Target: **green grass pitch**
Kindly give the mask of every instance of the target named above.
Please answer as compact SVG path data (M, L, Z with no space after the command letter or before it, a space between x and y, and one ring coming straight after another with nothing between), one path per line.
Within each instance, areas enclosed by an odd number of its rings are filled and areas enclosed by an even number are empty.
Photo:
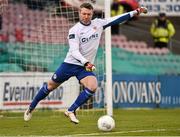
M57 111L45 110L39 110L34 112L32 120L28 122L23 122L23 113L21 112L17 113L13 112L3 112L5 111L0 112L0 136L180 136L180 109L152 109L148 110L142 109L134 109L130 110L124 109L114 109L114 118L116 123L116 127L110 132L103 132L98 130L97 125L97 121L99 117L104 114L101 112L89 113L77 114L80 121L78 125L72 123L64 116L62 112Z

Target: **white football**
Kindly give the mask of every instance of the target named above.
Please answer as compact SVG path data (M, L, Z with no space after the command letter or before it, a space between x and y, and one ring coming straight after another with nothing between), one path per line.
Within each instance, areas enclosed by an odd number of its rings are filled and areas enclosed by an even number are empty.
M98 120L97 125L98 125L98 129L102 131L111 131L114 127L115 129L115 121L114 120L111 116L107 115L103 115L105 116L101 116Z

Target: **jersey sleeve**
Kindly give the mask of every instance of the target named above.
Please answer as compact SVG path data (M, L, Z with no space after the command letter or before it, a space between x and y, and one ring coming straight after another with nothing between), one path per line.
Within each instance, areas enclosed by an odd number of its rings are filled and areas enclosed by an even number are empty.
M103 29L107 28L108 27L116 24L120 24L123 23L131 18L136 14L137 14L137 11L135 10L133 11L119 15L112 17L104 19L99 19L103 27Z
M74 58L83 64L84 65L87 61L88 63L88 60L82 56L81 52L80 54L79 46L80 42L79 44L79 37L77 31L73 29L70 29L68 36L69 47L69 51L73 57Z

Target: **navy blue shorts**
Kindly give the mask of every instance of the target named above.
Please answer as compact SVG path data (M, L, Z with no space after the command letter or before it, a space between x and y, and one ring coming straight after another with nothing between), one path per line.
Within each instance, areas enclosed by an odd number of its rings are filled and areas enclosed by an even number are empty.
M82 66L77 65L73 64L71 64L63 62L53 75L51 79L55 82L58 83L63 83L63 82L68 80L70 77L75 76L79 81L85 77L88 76L94 76L96 75L92 72L86 71L84 67Z

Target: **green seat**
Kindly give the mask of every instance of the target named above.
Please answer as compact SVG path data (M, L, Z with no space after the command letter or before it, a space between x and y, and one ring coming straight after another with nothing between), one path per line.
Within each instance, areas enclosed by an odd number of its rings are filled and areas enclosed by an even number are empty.
M69 48L67 45L51 44L46 44L24 43L9 43L5 44L0 42L0 49L3 49L3 54L1 54L0 63L3 64L0 71L13 71L11 72L19 71L23 71L20 66L23 66L25 70L27 65L28 66L34 65L32 66L39 68L43 68L43 70L47 70L49 72L54 72L63 61ZM133 74L146 74L153 75L176 74L180 74L180 56L172 54L173 53L162 55L147 55L137 54L133 52L130 52L124 49L112 47L112 65L113 73ZM104 73L105 69L105 53L104 48L100 47L97 54L96 58L94 62L98 70L98 74ZM11 65L8 65L10 61Z
M1 63L0 66L0 72L23 72L23 70L18 64L6 63Z
M161 55L146 55L138 54L131 52L125 50L120 48L112 48L112 56L113 64L112 69L113 67L113 72L118 73L137 74L144 74L155 75L174 74L179 74L180 72L180 56L178 55L169 54Z
M9 60L9 54L2 54L0 58L0 63L8 62Z

